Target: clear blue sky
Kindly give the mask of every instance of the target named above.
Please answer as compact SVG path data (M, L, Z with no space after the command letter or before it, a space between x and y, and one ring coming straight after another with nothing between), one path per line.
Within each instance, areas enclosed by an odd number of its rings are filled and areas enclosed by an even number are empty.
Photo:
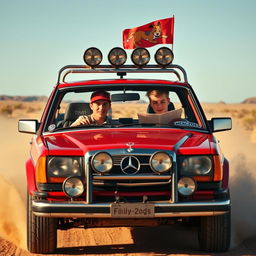
M139 26L158 19L167 18L175 14L174 63L182 65L187 71L189 80L201 101L206 102L217 102L222 100L229 103L240 102L246 98L256 96L256 84L254 76L256 67L255 63L256 57L256 0L145 0L114 1L94 0L76 0L70 1L62 0L1 0L0 6L0 94L17 95L49 95L56 81L58 70L63 66L69 64L83 64L82 57L84 50L92 46L100 48L105 56L111 48L122 45L122 30ZM150 48L150 52L154 52L159 46Z

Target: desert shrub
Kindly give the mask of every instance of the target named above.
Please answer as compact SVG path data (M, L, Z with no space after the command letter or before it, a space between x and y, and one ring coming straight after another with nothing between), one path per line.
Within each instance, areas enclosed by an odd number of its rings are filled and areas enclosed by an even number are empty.
M13 108L16 110L20 109L21 110L25 109L27 107L25 105L21 103L16 103L18 104L14 104Z
M230 113L232 111L230 109L226 108L225 108L221 111L224 113Z
M256 110L252 110L251 113L252 116L255 120L256 118Z
M241 109L237 114L237 118L243 118L248 115L249 115L250 111L246 109Z
M210 109L207 109L204 111L210 114L213 114L214 112L214 111L211 107Z
M29 113L37 112L36 111L36 109L32 107L29 107L26 112Z
M8 105L4 106L1 110L1 114L9 116L12 115L13 111L13 107L11 105Z
M254 128L255 126L256 128L256 118L255 118L247 117L249 118L245 118L243 121L243 126L244 126L246 130L252 131Z
M237 117L239 113L239 111L237 110L232 110L234 109L230 110L229 114L233 117Z

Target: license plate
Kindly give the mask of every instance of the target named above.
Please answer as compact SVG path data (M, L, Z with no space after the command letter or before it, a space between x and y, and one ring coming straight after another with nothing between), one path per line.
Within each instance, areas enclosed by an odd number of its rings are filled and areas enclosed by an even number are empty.
M111 216L117 218L145 218L154 217L154 215L155 209L154 204L144 203L112 203L110 208Z

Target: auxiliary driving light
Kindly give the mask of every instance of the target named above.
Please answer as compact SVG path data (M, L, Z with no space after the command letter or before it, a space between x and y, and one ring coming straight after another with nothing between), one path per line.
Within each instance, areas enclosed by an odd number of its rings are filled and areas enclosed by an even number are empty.
M91 164L92 168L98 173L105 173L110 171L113 165L113 161L111 156L109 154L104 152L101 152L96 154L92 157Z
M192 178L188 177L182 177L178 182L178 191L181 195L185 196L189 196L189 195L193 194L196 188L196 184L194 180Z
M172 63L173 59L174 59L174 55L171 49L170 49L166 47L163 47L159 48L155 54L155 60L157 63L159 65L165 67L163 66L167 66Z
M150 166L153 171L157 173L162 173L170 170L172 166L172 158L166 153L162 152L158 152L153 155L152 156L150 160Z
M144 48L137 48L132 52L131 56L132 62L136 65L140 67L146 65L150 60L150 54L148 50Z
M114 66L118 67L122 65L126 62L127 58L127 54L126 54L125 50L119 47L114 47L116 48L111 49L108 55L108 59L110 63Z
M84 186L81 180L82 179L80 179L76 177L70 177L66 179L65 180L63 183L63 190L66 195L72 198L78 197L79 196L83 194L84 190Z
M83 58L85 63L89 66L94 67L100 64L102 60L103 57L101 51L98 49L94 47L90 47L92 48L88 48L85 52Z

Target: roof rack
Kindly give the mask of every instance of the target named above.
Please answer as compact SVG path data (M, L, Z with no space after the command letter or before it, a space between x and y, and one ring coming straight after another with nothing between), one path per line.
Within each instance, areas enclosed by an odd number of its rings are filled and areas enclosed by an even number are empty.
M122 68L114 68L113 66L109 65L100 65L96 67L93 68L88 66L82 65L68 65L61 68L58 74L58 76L57 85L61 83L65 83L66 78L69 74L78 73L80 74L85 73L139 73L170 73L175 74L179 81L182 81L188 83L187 75L185 69L182 67L178 65L174 64L169 64L166 68L161 68L157 65L147 65L142 68L139 68L133 65L123 65ZM183 77L183 81L181 78L180 73L181 73Z

